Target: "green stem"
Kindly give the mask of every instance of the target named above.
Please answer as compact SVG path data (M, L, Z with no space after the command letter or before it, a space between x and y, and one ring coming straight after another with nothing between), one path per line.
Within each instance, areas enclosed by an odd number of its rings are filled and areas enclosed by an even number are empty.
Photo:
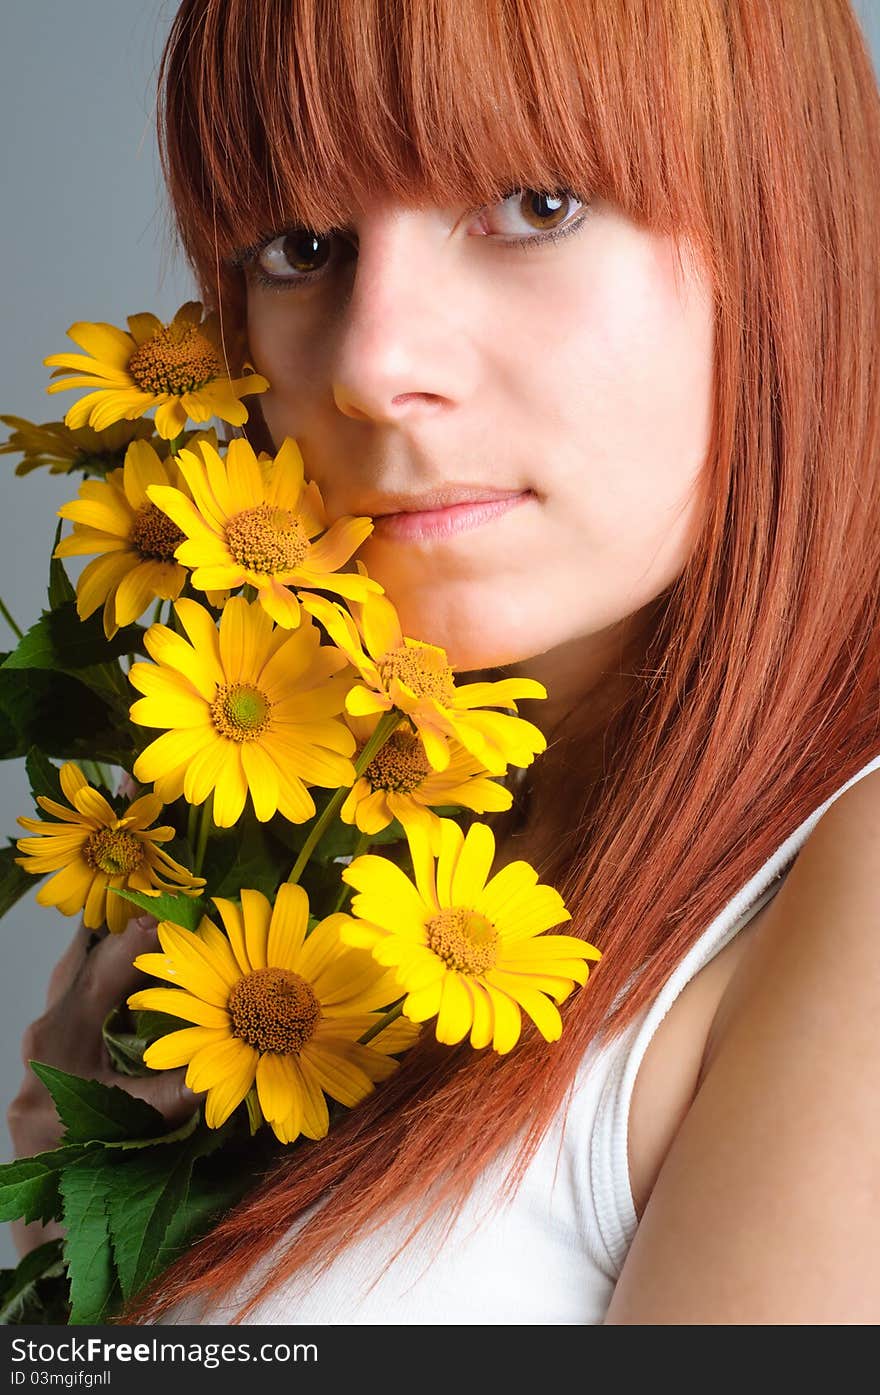
M206 799L200 807L194 861L193 871L196 876L200 875L204 859L209 831L213 826L212 812L213 806L213 791Z
M201 1108L197 1107L193 1114L181 1125L176 1129L170 1132L153 1138L133 1140L128 1139L103 1143L102 1147L111 1149L116 1148L128 1150L149 1147L160 1144L167 1144L183 1140L190 1136L195 1130L201 1118Z
M197 833L197 819L199 806L191 803L188 808L187 823L187 839L191 852L194 853L196 845Z
M265 1121L255 1085L249 1091L245 1099L249 1123L250 1135L253 1136Z
M341 808L351 789L346 785L336 792L317 820L299 854L287 881L297 883L312 853L329 825ZM395 708L381 717L372 735L364 747L355 765L355 780L365 771L377 753L387 742L400 721L400 714Z
M154 609L151 624L161 623L161 615L164 602L162 598L158 598Z
M175 456L182 446L183 438L185 433L182 432L170 440L169 445L169 458Z
M13 618L1 597L0 598L0 613L7 622L19 640L23 637L23 632Z
M401 998L395 1005L383 1014L381 1018L368 1029L358 1040L360 1044L366 1045L386 1027L392 1022L402 1015L404 998Z

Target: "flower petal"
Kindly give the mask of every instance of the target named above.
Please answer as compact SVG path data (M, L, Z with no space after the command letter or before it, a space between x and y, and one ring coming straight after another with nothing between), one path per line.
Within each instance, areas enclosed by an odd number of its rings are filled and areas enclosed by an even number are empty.
M244 778L251 795L256 816L259 821L265 822L272 818L278 807L280 792L280 783L277 765L262 745L258 741L242 743L240 747L240 762Z
M214 790L213 817L217 826L225 828L233 826L242 814L247 799L248 787L242 763L242 748L233 743L228 743L233 747L217 774Z
M120 626L127 626L140 617L153 601L164 592L176 589L178 595L185 579L183 568L156 560L142 562L127 571L120 582L116 594L116 623ZM171 599L167 594L162 599Z
M228 1005L229 994L241 977L227 960L216 955L208 943L197 934L164 920L159 926L158 935L163 950L177 971L181 985L205 1001L225 1009Z
M345 564L370 534L373 528L372 519L346 516L337 520L318 542L311 545L304 565L309 571L319 573L332 573Z
M484 889L495 855L495 837L490 827L482 823L474 823L467 832L456 864L451 886L451 905L474 906Z
M144 1063L152 1069L169 1069L188 1064L194 1054L203 1047L217 1043L228 1037L228 1031L201 1027L190 1027L171 1033L151 1044L144 1053Z
M298 1096L301 1102L302 1112L301 1130L306 1136L315 1140L325 1137L329 1130L329 1113L325 1097L321 1089L317 1073L308 1063L295 1057L291 1058Z
M224 681L223 670L213 654L197 650L180 635L164 625L152 625L148 632L147 648L152 658L160 665L170 667L186 679L206 702L212 702L216 694L217 686Z
M295 1074L291 1057L273 1052L266 1052L261 1055L256 1065L256 1082L259 1102L264 1115L269 1122L284 1118L291 1113L295 1101L299 1093L299 1083Z
M403 919L423 925L427 915L433 914L434 907L425 903L403 870L388 859L372 854L365 854L353 860L341 873L342 880L379 903L384 903L386 915L393 917L387 928L393 929L396 922ZM379 924L387 924L385 918Z
M494 1025L492 1045L494 1050L500 1054L506 1054L518 1041L521 1030L521 1017L518 1005L505 993L487 984L485 990L493 1007Z
M124 488L127 501L132 509L138 510L146 507L150 502L147 492L148 486L153 484L168 485L168 477L166 469L153 448L148 442L141 440L134 440L128 448L125 455L124 472Z
M507 993L528 1015L546 1040L551 1042L558 1040L562 1033L562 1020L558 1009L551 999L530 984L525 976L504 973L496 969L486 975L487 980L493 988L499 988L503 993Z
M402 646L405 641L396 609L386 596L371 595L363 605L361 615L361 623L367 650L374 659L378 660L391 651Z
M285 882L280 887L276 895L269 926L266 954L268 966L296 970L308 925L309 907L308 896L301 886Z
M266 968L268 963L267 954L268 938L272 907L267 898L259 891L252 889L242 889L240 895L248 958L254 970Z
M471 996L461 975L449 970L442 980L441 1001L436 1026L436 1039L444 1044L453 1045L461 1041L469 1032L473 1024L473 1012Z
M364 1059L355 1048L354 1044L329 1037L322 1039L316 1035L303 1049L301 1055L304 1063L313 1073L321 1089L334 1100L347 1107L353 1107L371 1093L374 1087L372 1078L364 1067ZM359 1051L365 1053L369 1048L361 1047Z
M229 1028L230 1020L228 1012L214 1005L205 1002L189 993L177 988L148 988L137 992L127 998L127 1005L131 1007L164 1012L202 1026L214 1028Z
M250 961L247 950L243 919L240 908L232 901L226 898L214 897L213 902L219 912L235 958L243 974L250 974L255 967Z

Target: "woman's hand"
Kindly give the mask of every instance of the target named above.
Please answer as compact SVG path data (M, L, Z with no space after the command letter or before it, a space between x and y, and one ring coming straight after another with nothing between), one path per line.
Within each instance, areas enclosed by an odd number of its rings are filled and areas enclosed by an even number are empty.
M50 975L45 1012L27 1027L22 1039L22 1059L26 1069L23 1081L6 1114L16 1158L28 1156L58 1147L63 1130L49 1092L27 1064L31 1059L55 1066L67 1072L118 1086L156 1108L172 1128L184 1122L194 1109L199 1097L184 1085L185 1068L163 1071L153 1076L129 1077L114 1070L102 1038L102 1024L108 1013L147 980L131 963L138 954L159 949L156 919L145 914L131 920L121 935L106 934L91 950L86 950L93 933L80 924L71 944ZM59 1222L23 1224L20 1220L11 1226L15 1244L22 1255L43 1242L64 1234Z

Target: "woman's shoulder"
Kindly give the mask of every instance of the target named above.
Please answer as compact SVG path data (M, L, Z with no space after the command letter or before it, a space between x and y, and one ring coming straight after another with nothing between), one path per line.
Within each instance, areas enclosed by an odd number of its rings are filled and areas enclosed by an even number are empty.
M760 993L768 998L766 1009L774 1010L773 991L777 988L784 1001L803 1008L814 1022L822 999L830 1005L842 998L856 1007L863 995L880 994L880 772L870 772L843 793L823 815L800 852L778 896L762 911L756 934L727 983L707 1037L700 1079L705 1075L743 1015L761 1009Z
M651 1197L622 1274L610 1320L631 1322L805 1320L876 1321L880 1304L873 1268L880 1227L875 1181L880 1169L877 1089L880 1043L880 771L873 771L841 794L814 826L776 896L685 989L653 1038L637 1078L630 1118L632 1191L641 1211ZM662 1275L672 1264L677 1284L664 1295ZM680 1268L683 1249L688 1257L686 1277Z

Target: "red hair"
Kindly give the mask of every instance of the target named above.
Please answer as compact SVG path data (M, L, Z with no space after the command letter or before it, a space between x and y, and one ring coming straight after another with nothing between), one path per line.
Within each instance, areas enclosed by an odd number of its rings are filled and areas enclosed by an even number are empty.
M605 953L590 982L564 1005L565 1033L552 1046L529 1030L510 1057L438 1047L428 1031L394 1076L320 1141L293 1147L235 1208L128 1308L125 1321L152 1320L183 1299L234 1287L315 1201L324 1201L273 1264L261 1294L307 1264L325 1264L349 1242L419 1198L457 1205L500 1149L518 1143L511 1188L560 1108L592 1040L623 1030L648 1003L712 919L794 829L880 747L880 309L880 100L865 43L847 0L184 0L162 62L161 138L164 167L182 241L207 299L241 321L242 279L223 259L296 220L322 232L347 221L360 190L381 188L401 202L490 203L517 187L585 191L610 201L645 228L690 239L711 275L716 306L713 432L705 469L705 522L683 574L659 600L644 653L604 731L602 776L586 787L573 754L566 797L577 812L566 845L540 869L564 894L577 932Z

